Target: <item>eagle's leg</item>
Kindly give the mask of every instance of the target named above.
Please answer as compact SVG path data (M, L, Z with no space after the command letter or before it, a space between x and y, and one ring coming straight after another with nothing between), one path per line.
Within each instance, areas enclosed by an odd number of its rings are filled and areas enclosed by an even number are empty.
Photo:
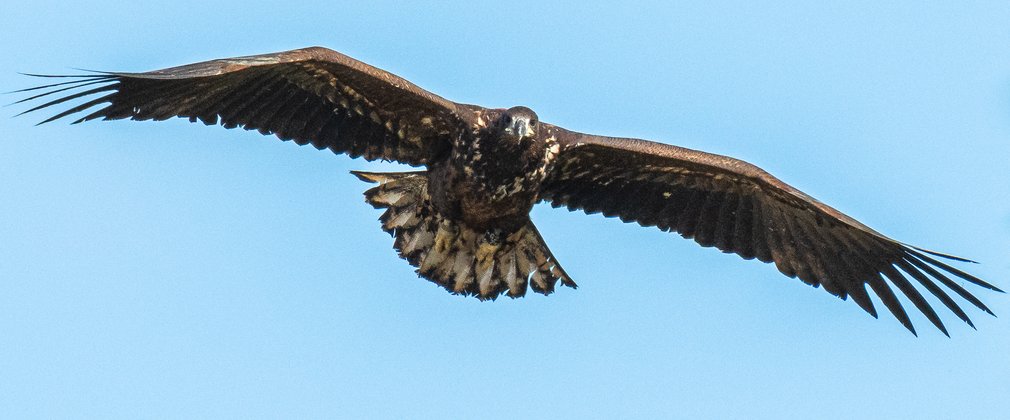
M506 234L496 231L475 231L462 222L442 217L430 203L426 172L380 173L354 172L363 181L380 184L365 192L366 200L375 207L387 209L380 218L383 230L395 237L394 247L401 257L417 268L417 273L455 294L473 295L482 300L494 299L506 292L511 297L524 296L528 284L535 292L546 294L552 293L558 280L565 286L577 287L553 256L533 224L529 223L512 233Z

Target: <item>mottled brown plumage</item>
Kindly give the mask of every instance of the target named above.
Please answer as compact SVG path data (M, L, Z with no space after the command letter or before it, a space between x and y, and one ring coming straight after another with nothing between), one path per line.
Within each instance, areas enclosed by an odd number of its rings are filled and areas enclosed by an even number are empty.
M915 330L891 287L896 287L940 330L948 334L940 318L909 279L913 279L968 325L973 323L944 287L991 315L987 307L951 276L994 291L995 287L936 258L961 259L903 244L883 235L741 160L653 142L585 135L540 122L529 108L491 109L451 102L424 90L399 77L324 48L315 47L272 54L217 60L143 73L100 73L67 77L71 80L24 90L50 89L18 102L64 94L24 112L30 112L78 99L83 101L42 122L83 113L75 122L97 119L161 120L174 117L253 130L340 153L427 167L427 171L399 173L354 173L364 181L380 184L366 192L366 201L384 210L381 228L394 237L394 249L424 277L455 293L491 300L503 294L523 296L528 286L538 293L550 294L558 282L575 288L529 219L529 210L540 201L675 232L704 246L775 264L781 272L844 299L849 297L870 314L878 316L865 286L914 334Z

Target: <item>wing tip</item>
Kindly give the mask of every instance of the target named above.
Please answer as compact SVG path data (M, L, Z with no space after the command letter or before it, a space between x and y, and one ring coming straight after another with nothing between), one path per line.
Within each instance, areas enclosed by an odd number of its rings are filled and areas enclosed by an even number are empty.
M915 246L910 245L906 244L901 244L903 245L925 253L950 260L963 262L976 264L980 264L979 262L969 259L950 254L934 251Z

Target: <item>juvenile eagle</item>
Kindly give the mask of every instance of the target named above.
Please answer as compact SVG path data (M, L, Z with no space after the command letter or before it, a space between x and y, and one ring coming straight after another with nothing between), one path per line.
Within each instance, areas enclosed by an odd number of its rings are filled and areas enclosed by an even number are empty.
M522 297L528 288L545 295L553 292L557 283L574 288L575 284L553 255L528 216L533 205L540 201L675 232L702 245L775 265L781 272L844 299L848 297L876 318L866 284L905 327L916 332L890 285L896 287L945 335L948 330L909 278L917 282L963 321L975 327L944 287L987 313L993 313L951 276L997 292L998 288L935 258L960 259L897 242L790 186L753 165L732 158L649 141L582 134L541 122L530 108L491 109L448 101L399 77L325 48L316 47L270 54L215 60L144 73L99 73L61 77L69 80L32 88L43 91L19 103L58 94L58 98L31 108L27 113L81 98L82 102L43 121L84 113L75 123L95 119L163 120L174 117L251 130L368 160L384 159L427 168L423 171L396 173L353 172L363 181L379 184L365 192L366 201L383 210L380 227L395 238L394 248L420 275L453 293L491 300L501 295Z

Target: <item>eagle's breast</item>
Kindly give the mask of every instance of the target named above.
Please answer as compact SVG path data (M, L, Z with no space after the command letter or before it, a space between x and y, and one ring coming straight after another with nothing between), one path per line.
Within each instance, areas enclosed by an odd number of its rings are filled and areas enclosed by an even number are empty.
M500 229L510 231L522 226L528 219L528 213L538 198L540 186L547 174L559 149L557 141L548 129L533 138L515 141L501 135L487 120L496 116L481 115L471 131L455 139L448 163L432 168L433 198L439 208L445 208L450 215L454 213L471 227L478 229Z

